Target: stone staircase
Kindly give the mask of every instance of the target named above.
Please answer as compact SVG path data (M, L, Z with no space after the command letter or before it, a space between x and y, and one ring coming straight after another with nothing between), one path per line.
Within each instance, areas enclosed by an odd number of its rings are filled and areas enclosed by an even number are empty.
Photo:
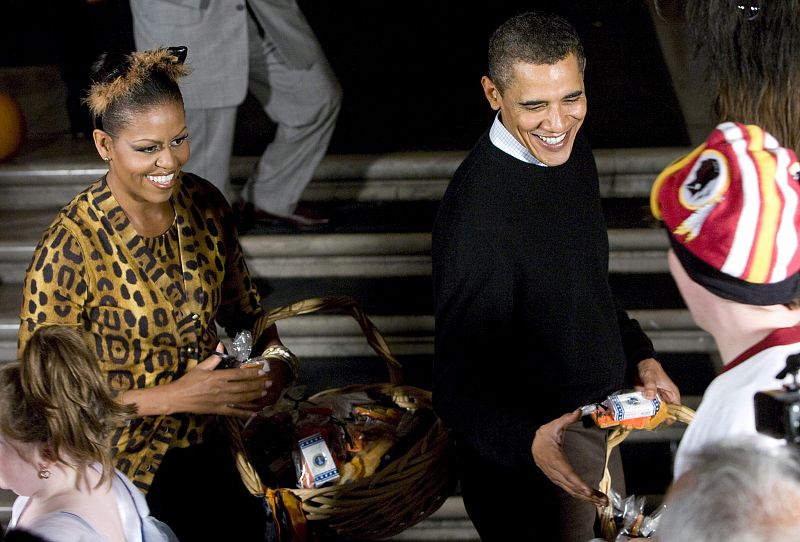
M327 157L305 195L307 203L340 212L331 232L313 234L263 231L243 236L242 242L252 272L264 286L266 303L273 306L316 295L347 293L363 300L366 310L414 379L410 382L425 387L433 350L433 319L429 296L430 262L430 225L436 204L464 153L449 152ZM612 279L623 288L633 316L640 320L669 364L679 368L692 364L691 370L707 377L680 387L690 392L688 402L695 403L713 369L715 345L708 335L697 329L670 289L665 259L666 241L662 231L647 224L645 203L654 174L685 148L596 150L603 194L609 208ZM57 208L104 171L100 161L83 147L62 141L58 146L69 153L55 155L44 146L0 169L0 297L0 359L14 358L21 279L39 235ZM364 365L364 360L374 356L354 322L344 315L314 315L281 322L281 336L309 366L309 384L319 388L384 378L379 364ZM456 494L433 517L395 537L399 540L474 540L476 536ZM632 457L653 456L663 459L661 478L641 489L658 497L668 481L669 460L680 435L680 427L657 433L633 435L623 446L623 453ZM232 167L235 177L245 178L254 159L237 156ZM7 510L12 498L7 492L0 497L0 513ZM666 286L642 289L636 282L654 283ZM640 461L627 461L628 471Z
M438 201L464 152L421 152L360 155L333 155L326 157L303 196L309 206L316 206L335 219L329 232L314 234L274 230L255 231L241 239L251 269L258 279L266 304L269 308L316 295L349 294L358 298L404 367L407 383L428 387L433 350L433 321L430 288L430 227ZM612 284L621 300L652 337L666 367L681 388L685 402L694 407L717 368L715 347L710 337L694 326L666 269L666 236L648 220L647 199L653 178L669 161L684 152L684 148L598 149L596 155L610 231ZM35 243L57 209L105 170L90 143L68 138L64 88L56 65L25 65L0 68L0 89L18 98L27 118L29 139L22 155L0 167L0 361L14 358L20 299L20 283ZM281 336L302 359L305 379L312 389L385 379L384 371L353 321L347 316L326 313L281 322ZM699 144L714 124L699 68L689 57L683 29L652 18L693 145ZM676 426L654 433L636 432L621 445L629 491L657 502L669 481L672 455L683 430ZM395 540L479 540L456 493L432 517L396 536ZM241 181L246 178L256 158L241 155L233 160L232 175ZM592 16L614 29L621 18L608 5ZM7 522L13 495L0 490L0 524ZM336 25L336 43L340 42L340 25ZM403 48L403 58L415 58ZM343 65L337 71L344 76L347 71ZM591 13L596 6L585 3ZM619 81L625 89L630 81Z
M433 346L433 319L430 295L430 228L439 198L465 152L421 152L378 155L327 156L304 195L305 203L333 217L331 228L323 233L299 233L277 230L254 230L241 238L250 268L262 291L265 305L272 307L308 297L345 294L358 298L405 368L407 383L429 388ZM648 220L647 198L653 178L664 166L687 149L679 148L651 148L647 149L598 149L596 155L609 226L612 284L626 307L643 325L690 404L695 404L716 369L715 347L710 336L696 328L668 274L665 256L667 245L665 234ZM39 235L59 207L105 171L89 143L60 140L44 143L11 162L0 165L0 309L0 360L14 359L21 281ZM303 375L311 390L386 379L385 373L354 321L343 314L316 314L279 322L281 336L303 361ZM655 434L634 434L621 446L631 493L652 495L657 501L669 481L672 454L683 430L673 427ZM457 494L431 518L395 537L399 540L478 540ZM255 161L254 157L235 157L231 173L243 181ZM11 496L8 492L0 494L0 521L6 522Z

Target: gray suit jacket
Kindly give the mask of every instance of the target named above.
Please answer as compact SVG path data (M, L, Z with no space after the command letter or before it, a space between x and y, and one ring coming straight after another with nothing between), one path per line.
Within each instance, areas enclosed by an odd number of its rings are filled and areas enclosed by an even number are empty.
M203 108L226 107L240 104L246 96L248 80L248 14L244 0L130 0L137 50L144 50L162 46L184 45L188 47L187 64L193 71L191 75L183 79L180 84L186 108ZM324 54L313 32L295 0L247 0L264 31L266 40L270 41L288 66L294 69L307 69Z

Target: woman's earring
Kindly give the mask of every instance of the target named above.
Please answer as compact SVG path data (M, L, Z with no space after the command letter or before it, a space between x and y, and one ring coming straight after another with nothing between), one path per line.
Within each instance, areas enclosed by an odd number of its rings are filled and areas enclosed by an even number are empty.
M51 471L46 467L48 466L44 464L40 464L39 466L38 477L41 479L48 479L51 475Z
M106 156L105 157L104 155L103 160L108 162L109 161L111 160L110 157Z

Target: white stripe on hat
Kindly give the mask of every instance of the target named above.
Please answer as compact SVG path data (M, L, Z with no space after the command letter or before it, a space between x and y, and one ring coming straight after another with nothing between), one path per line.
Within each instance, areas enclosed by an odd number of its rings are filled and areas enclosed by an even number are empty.
M762 128L762 132L764 136L764 149L770 151L774 151L779 149L780 145L778 141L770 133L765 131Z
M743 205L738 220L731 248L725 262L720 270L724 273L740 279L744 276L756 235L761 204L761 200L758 170L754 162L747 152L749 138L747 133L733 123L723 123L718 127L723 133L735 155L741 175Z
M779 282L786 279L788 275L788 267L796 252L798 245L798 233L795 228L794 217L798 203L797 194L788 183L796 181L786 174L791 164L791 159L786 149L779 147L775 141L777 148L772 151L777 154L776 184L783 198L784 203L776 238L775 248L777 253L775 265L769 283Z

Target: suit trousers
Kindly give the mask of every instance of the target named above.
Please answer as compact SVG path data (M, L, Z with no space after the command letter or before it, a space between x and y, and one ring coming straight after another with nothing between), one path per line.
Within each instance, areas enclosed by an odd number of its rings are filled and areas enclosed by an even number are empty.
M237 113L237 106L202 109L194 109L186 108L186 123L189 136L189 142L192 152L188 161L182 168L186 171L191 172L211 182L223 193L228 201L232 203L238 199L238 194L231 182L230 175L230 167Z
M461 489L466 509L483 542L523 541L528 542L586 542L596 536L597 514L595 506L572 497L549 480L534 463L527 467L512 468L491 463L460 442L458 446ZM606 456L606 432L595 427L584 427L580 422L570 426L565 434L564 449L573 467L589 485L596 488L603 476ZM620 452L615 448L609 460L609 468L613 488L622 495L626 495Z
M260 39L254 21L249 17L248 28L249 42L249 91L261 104L266 114L276 125L275 135L260 158L243 191L243 198L260 208L279 216L288 216L292 213L325 154L336 124L341 103L341 88L327 60L322 55L307 69L292 69L284 62L276 48L267 38Z
M238 194L230 179L230 165L236 122L237 107L224 107L204 109L186 109L190 146L196 150L184 168L206 179L220 189L231 204L240 197L275 215L282 216L291 215L325 154L332 135L341 105L341 88L326 59L322 56L308 69L293 69L284 62L276 48L266 37L262 39L252 18L248 18L249 67L248 91L258 100L266 114L276 125L275 134L256 164L244 188Z

